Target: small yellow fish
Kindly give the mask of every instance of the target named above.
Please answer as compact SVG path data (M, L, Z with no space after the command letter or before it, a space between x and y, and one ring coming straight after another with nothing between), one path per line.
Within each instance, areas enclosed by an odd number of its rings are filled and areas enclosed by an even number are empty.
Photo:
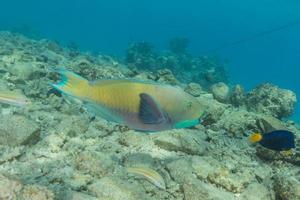
M20 92L14 91L10 91L6 90L4 91L0 91L0 103L3 103L11 105L23 107L28 105L31 104L31 101L25 96Z
M180 88L175 87L168 85L152 82L148 82L126 79L101 80L91 82L83 78L78 75L66 70L61 69L56 71L62 76L61 82L51 85L58 90L66 94L81 100L88 109L98 115L107 120L127 125L132 129L146 131L158 131L176 128L182 128L194 126L200 123L204 110L204 106L194 97L186 93Z
M142 176L159 188L165 190L166 188L166 186L163 177L157 172L152 169L144 167L129 167L128 169L127 167L127 172Z

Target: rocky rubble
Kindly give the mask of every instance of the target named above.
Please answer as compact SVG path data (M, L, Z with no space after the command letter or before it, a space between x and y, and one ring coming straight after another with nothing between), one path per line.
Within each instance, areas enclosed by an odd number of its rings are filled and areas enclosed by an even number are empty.
M70 200L85 199L89 200L104 199L116 200L121 199L147 199L224 200L251 200L300 199L299 186L299 149L297 148L294 156L287 158L282 156L270 154L263 147L250 145L247 138L254 131L264 132L276 129L288 129L294 132L299 143L299 131L294 123L279 120L293 112L296 99L293 93L268 84L260 86L247 95L237 88L234 97L226 92L226 96L204 92L199 84L191 83L186 86L185 90L196 97L207 109L202 124L192 128L165 131L151 134L130 130L124 126L110 122L94 116L83 108L80 102L73 101L50 90L49 82L53 82L58 78L52 70L54 66L65 66L91 80L102 78L135 77L167 83L171 83L183 87L172 75L171 71L148 73L149 72L137 73L113 58L101 55L93 56L62 47L53 42L44 40L36 41L6 32L0 32L0 88L14 90L20 88L33 103L25 109L0 104L0 175L0 199L59 199ZM163 178L166 184L166 190L162 190L143 178L128 173L126 167L149 167L158 172ZM236 104L231 104L233 98Z

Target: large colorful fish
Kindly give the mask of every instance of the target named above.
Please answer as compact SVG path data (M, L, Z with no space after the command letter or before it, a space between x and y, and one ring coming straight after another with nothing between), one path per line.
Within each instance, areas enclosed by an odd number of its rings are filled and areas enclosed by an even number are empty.
M84 102L85 106L91 111L107 120L127 125L131 129L147 131L158 131L176 128L182 128L194 126L200 123L200 118L203 114L204 108L194 97L186 93L180 88L153 82L147 82L125 79L100 80L91 82L83 78L78 75L66 70L61 69L56 71L62 76L62 81L52 86L63 93L79 99Z

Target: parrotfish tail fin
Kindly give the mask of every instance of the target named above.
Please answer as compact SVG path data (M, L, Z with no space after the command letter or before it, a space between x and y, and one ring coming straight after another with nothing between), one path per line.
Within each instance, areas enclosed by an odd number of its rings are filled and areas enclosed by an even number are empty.
M249 138L250 142L255 143L260 142L261 141L263 137L262 134L258 133L253 133Z
M87 80L80 76L74 73L64 69L57 69L54 71L58 73L61 75L61 79L58 83L52 84L51 84L54 88L63 93L69 95L76 97L83 100L84 99L88 96L87 95L89 84L88 80Z

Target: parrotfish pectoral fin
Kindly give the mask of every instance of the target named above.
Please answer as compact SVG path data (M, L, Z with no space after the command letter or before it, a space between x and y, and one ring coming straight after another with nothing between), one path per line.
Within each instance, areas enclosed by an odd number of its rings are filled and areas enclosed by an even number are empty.
M168 119L166 114L150 95L145 93L141 93L140 96L139 119L140 118L144 124L159 124L167 122Z
M75 97L82 98L84 98L86 95L87 90L89 85L87 80L76 74L72 72L62 69L58 69L54 71L58 73L61 75L61 81L55 84L52 84L53 87L58 90L65 94L71 95Z

